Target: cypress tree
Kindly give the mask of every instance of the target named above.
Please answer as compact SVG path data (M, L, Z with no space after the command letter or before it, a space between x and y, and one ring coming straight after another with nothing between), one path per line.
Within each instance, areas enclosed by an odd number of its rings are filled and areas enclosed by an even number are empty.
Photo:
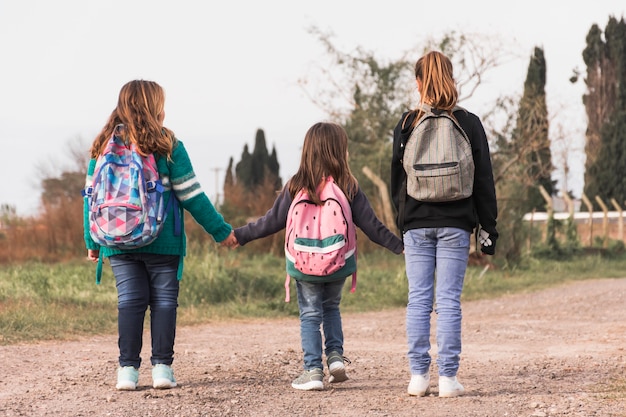
M232 157L229 160L228 167L226 171L225 176L223 188L224 201L228 201L232 194L235 184L235 180L233 174L234 165L234 161Z
M593 200L598 196L605 201L614 198L622 205L626 197L626 186L622 174L626 169L626 26L623 16L619 21L611 16L603 33L595 23L587 34L587 45L583 53L583 58L587 68L586 79L587 93L582 97L588 119L585 150L586 154L584 194Z
M232 157L229 160L228 168L227 168L225 176L224 185L226 187L231 187L233 186L235 182L233 176L233 169L234 161Z
M251 159L253 176L251 186L253 188L263 183L265 179L267 167L269 164L269 154L267 149L264 131L262 129L258 129L255 136L255 143L252 155L252 161Z
M269 183L277 189L282 188L282 182L279 175L279 166L277 154L274 147L271 156L267 150L265 135L263 129L258 129L255 136L254 150L250 153L247 143L244 147L240 162L236 166L235 173L236 177L234 182L243 186L246 191L253 191L257 188Z
M276 150L274 145L272 148L272 152L270 156L268 164L269 172L270 176L274 178L274 182L276 189L282 188L282 181L279 175L280 164L279 164Z
M236 176L236 183L243 185L247 189L251 188L254 183L254 174L252 166L252 156L249 152L248 145L245 143L240 162L236 166L235 170Z
M525 194L522 208L526 213L534 209L543 210L546 203L539 190L538 186L543 186L550 196L555 193L555 181L552 180L551 176L554 169L552 164L549 135L549 125L547 109L545 88L546 80L546 64L543 49L536 47L530 59L523 95L520 101L516 126L513 132L512 143L515 152L519 156L520 166L519 178L524 186Z

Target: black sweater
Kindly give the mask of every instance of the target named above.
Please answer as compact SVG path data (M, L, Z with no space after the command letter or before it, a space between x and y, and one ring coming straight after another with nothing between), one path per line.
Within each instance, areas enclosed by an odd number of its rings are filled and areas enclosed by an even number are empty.
M464 110L456 110L454 115L465 132L470 139L475 167L473 194L470 198L453 202L437 203L420 202L407 195L403 227L399 218L396 219L399 228L404 231L418 228L435 227L457 227L471 232L479 223L495 240L499 236L496 229L497 209L496 196L489 147L483 126L478 116ZM411 124L415 116L415 112L411 112L405 124L406 128L402 129L402 123L407 114L403 114L394 131L393 150L391 168L391 190L393 202L399 213L400 195L406 193L406 188L402 189L403 184L406 174L402 164L400 149L401 140L406 142L411 132Z

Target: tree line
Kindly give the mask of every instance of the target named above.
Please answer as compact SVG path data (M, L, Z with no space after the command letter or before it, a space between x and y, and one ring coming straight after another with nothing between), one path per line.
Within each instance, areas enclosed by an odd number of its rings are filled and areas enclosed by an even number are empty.
M450 32L438 39L430 38L397 60L381 60L372 52L360 47L347 54L334 46L331 35L314 28L310 32L326 47L328 62L312 71L319 71L322 81L311 90L309 79L302 79L303 88L313 102L333 120L344 126L350 139L350 165L381 219L393 230L393 211L389 203L388 187L393 129L400 115L414 105L413 74L414 58L427 50L436 49L449 56L454 65L461 105L479 89L487 73L496 69L511 52L497 38ZM551 138L551 123L558 123L563 114L549 114L546 102L546 85L547 59L542 48L536 46L530 55L521 98L503 92L481 116L489 138L499 207L499 227L498 256L507 263L520 260L530 231L523 224L524 213L545 210L545 201L539 189L543 189L551 196L572 194L569 189L559 190L554 179L553 143L560 141L568 148L570 139L565 132ZM626 202L626 183L619 174L626 171L626 27L624 19L611 16L603 31L596 23L589 30L582 55L587 71L583 73L575 69L569 78L570 82L584 82L586 91L582 99L586 111L584 195ZM42 180L41 214L28 219L19 218L12 207L0 206L0 262L31 257L46 258L48 253L75 255L82 252L82 200L77 196L84 183L84 154L76 155L77 167ZM256 133L252 150L245 145L238 162L230 157L223 187L223 200L220 209L235 226L266 213L283 184L276 149L268 150L264 131L260 127ZM253 249L281 251L281 236L274 236L254 243ZM190 238L203 243L207 238L190 223L188 232ZM566 176L569 169L565 157L562 168ZM19 252L31 254L18 256Z

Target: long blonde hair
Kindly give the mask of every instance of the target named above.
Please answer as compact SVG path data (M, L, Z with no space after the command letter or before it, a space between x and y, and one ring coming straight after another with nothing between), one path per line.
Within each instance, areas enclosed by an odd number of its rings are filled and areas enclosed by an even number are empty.
M143 80L134 80L125 84L120 90L117 107L112 112L107 122L92 144L90 151L91 158L95 158L101 154L117 125L123 124L122 136L127 142L136 144L141 153L146 154L155 153L170 158L175 140L174 133L162 125L165 99L165 93L161 86L155 82Z
M421 84L419 106L413 111L417 112L417 117L414 119L413 124L417 123L421 114L421 107L424 103L437 109L444 110L451 114L458 101L458 93L453 75L453 66L449 58L440 52L436 51L431 51L418 59L415 65L415 77Z
M302 189L306 190L312 200L317 204L322 204L315 190L327 176L332 176L336 183L346 195L351 202L358 189L357 180L351 172L348 162L348 136L343 127L335 123L325 122L319 122L310 127L305 136L299 169L288 183L289 191L292 198Z

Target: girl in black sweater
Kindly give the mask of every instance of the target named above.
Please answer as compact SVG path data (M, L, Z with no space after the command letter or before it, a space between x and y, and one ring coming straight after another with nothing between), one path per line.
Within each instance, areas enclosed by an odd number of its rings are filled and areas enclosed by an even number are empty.
M482 123L477 116L462 109L456 110L458 94L453 77L452 65L449 59L439 52L431 52L418 59L415 68L415 75L420 98L418 110L404 113L395 128L391 169L391 189L393 202L398 212L397 224L403 234L406 266L409 288L406 323L408 343L408 354L411 378L408 390L409 395L422 396L428 394L430 383L430 319L435 302L437 317L437 359L440 397L454 397L464 393L464 388L456 378L461 350L461 305L460 301L469 254L470 238L473 230L479 227L482 253L493 255L498 234L496 228L497 204L488 143ZM402 150L420 115L420 109L423 104L446 112L455 118L470 139L475 169L472 195L468 198L450 202L425 202L416 200L407 195L405 183L406 173L402 163Z

